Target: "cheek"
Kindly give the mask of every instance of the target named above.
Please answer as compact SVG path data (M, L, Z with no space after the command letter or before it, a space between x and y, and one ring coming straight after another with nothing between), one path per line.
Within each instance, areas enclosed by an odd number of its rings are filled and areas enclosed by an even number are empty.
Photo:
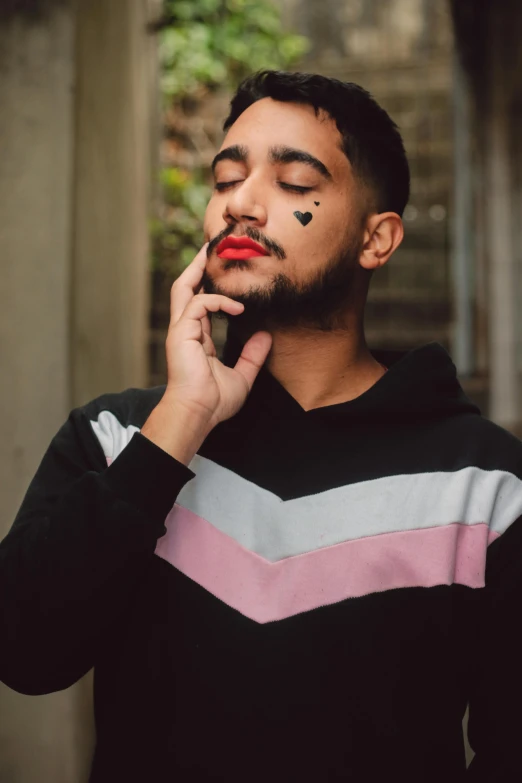
M327 211L312 204L305 206L294 206L288 209L278 222L281 227L281 233L284 233L289 244L300 251L305 251L308 255L317 253L321 248L326 249L326 245L331 243L335 221Z
M290 263L289 272L298 276L309 273L319 268L332 258L336 256L345 241L348 221L347 215L334 204L328 209L328 204L323 202L318 206L314 205L312 200L311 205L291 207L282 219L278 219L281 241L287 252ZM308 212L312 213L312 219L304 225L294 216L293 211Z
M276 224L271 227L267 226L267 234L277 239L285 250L287 255L286 271L292 278L299 279L303 275L307 276L310 270L314 269L321 263L324 245L324 231L321 218L314 211L312 219L308 224L303 226L292 212L297 211L298 207L291 207L280 211ZM300 211L305 211L302 207Z

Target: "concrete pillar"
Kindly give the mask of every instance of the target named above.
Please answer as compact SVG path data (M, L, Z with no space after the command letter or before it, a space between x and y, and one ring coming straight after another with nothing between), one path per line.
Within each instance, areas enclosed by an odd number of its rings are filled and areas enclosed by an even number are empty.
M0 363L3 381L0 385L0 540L6 534L52 435L66 419L71 408L103 392L146 384L148 305L148 195L150 188L151 127L157 129L157 41L146 29L147 21L159 11L161 0L28 0L0 9ZM94 736L92 712L92 677L92 672L67 691L40 697L22 696L0 684L0 783L83 783L88 779Z
M488 86L488 109L485 121L485 176L487 199L486 207L490 294L489 331L490 361L490 416L494 421L508 429L516 430L521 421L517 345L517 330L518 324L516 295L517 267L517 255L514 243L513 206L514 186L512 175L510 97L510 90L504 50L504 30L506 21L501 14L492 13L490 19Z
M453 157L454 167L451 266L453 289L453 323L452 356L460 376L471 376L474 370L473 295L474 286L473 263L474 258L473 205L473 182L471 156L471 121L470 90L467 78L458 56L454 52L453 59Z
M76 134L72 295L72 344L74 348L71 360L73 405L81 404L102 393L147 384L147 341L149 294L149 265L148 220L149 210L151 101L149 97L150 59L154 38L147 30L149 4L144 0L81 0L78 9Z
M512 207L510 178L509 129L506 114L498 113L489 118L489 148L488 165L490 286L491 297L490 316L490 418L508 429L514 429L520 422L520 401L518 380L516 327L517 320L515 296L516 288L516 269L513 244Z
M2 491L0 495L0 524L7 524L14 514L52 434L66 417L70 403L68 369L69 341L69 270L71 225L70 200L72 174L73 66L73 14L65 2L45 20L32 25L16 19L0 25L0 262L0 362L3 381L0 385Z
M453 289L453 325L452 356L460 376L471 376L474 370L473 297L474 285L473 264L474 258L473 205L473 180L471 156L471 113L469 84L459 57L454 52L453 59L453 204L451 262Z
M0 291L0 362L2 378L0 385L0 461L1 475L0 512L0 539L7 533L24 494L51 437L68 415L70 401L69 376L69 305L71 214L70 206L73 148L74 17L72 3L50 4L49 12L36 19L13 17L0 23ZM65 692L39 697L22 696L0 684L0 780L9 783L67 783L80 780L72 717L76 709L74 693Z

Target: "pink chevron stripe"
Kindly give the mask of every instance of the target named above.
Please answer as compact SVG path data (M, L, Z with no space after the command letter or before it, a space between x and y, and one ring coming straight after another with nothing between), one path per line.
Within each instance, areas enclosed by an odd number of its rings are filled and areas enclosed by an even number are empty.
M484 586L485 562L489 528L487 524L466 525L457 523L444 526L385 534L349 541L272 563L244 548L233 539L212 526L209 522L176 504L166 519L167 532L158 542L155 553L222 601L258 623L279 620L352 597L404 587L421 587L457 583L476 588Z

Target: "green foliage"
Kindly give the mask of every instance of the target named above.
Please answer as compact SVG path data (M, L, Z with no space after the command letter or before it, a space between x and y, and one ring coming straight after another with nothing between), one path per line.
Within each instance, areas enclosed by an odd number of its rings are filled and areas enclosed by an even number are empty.
M171 270L172 268L180 270L189 264L204 242L203 231L203 221L206 207L212 191L210 185L203 181L205 171L199 167L189 171L174 167L170 167L162 169L161 180L164 196L168 211L165 223L157 222L152 227L155 244L160 243L163 252L155 255L156 266L161 266Z
M174 98L183 98L191 94L199 94L202 86L212 90L220 87L233 90L246 74L265 68L271 69L284 68L299 59L307 49L307 40L301 36L284 33L281 28L279 11L271 0L168 0L166 7L173 24L163 31L161 46L161 58L163 66L163 88L165 95Z
M162 89L166 106L174 106L174 116L180 116L190 103L192 115L197 114L197 106L209 93L219 89L232 92L246 75L261 69L287 69L300 59L309 46L306 38L285 32L281 28L279 11L272 0L167 0L165 4L167 24L161 32L160 52L162 68ZM168 167L161 172L161 180L166 207L165 221L155 221L152 227L154 266L176 273L190 262L203 242L202 226L205 209L211 194L208 172L202 165L187 169Z

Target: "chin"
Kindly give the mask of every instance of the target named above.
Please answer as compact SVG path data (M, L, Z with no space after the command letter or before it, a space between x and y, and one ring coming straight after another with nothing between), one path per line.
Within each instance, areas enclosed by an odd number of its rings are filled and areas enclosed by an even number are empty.
M252 289L261 290L270 287L271 276L253 269L248 262L238 262L234 261L232 267L220 269L219 274L212 274L212 284L226 295L243 294Z

